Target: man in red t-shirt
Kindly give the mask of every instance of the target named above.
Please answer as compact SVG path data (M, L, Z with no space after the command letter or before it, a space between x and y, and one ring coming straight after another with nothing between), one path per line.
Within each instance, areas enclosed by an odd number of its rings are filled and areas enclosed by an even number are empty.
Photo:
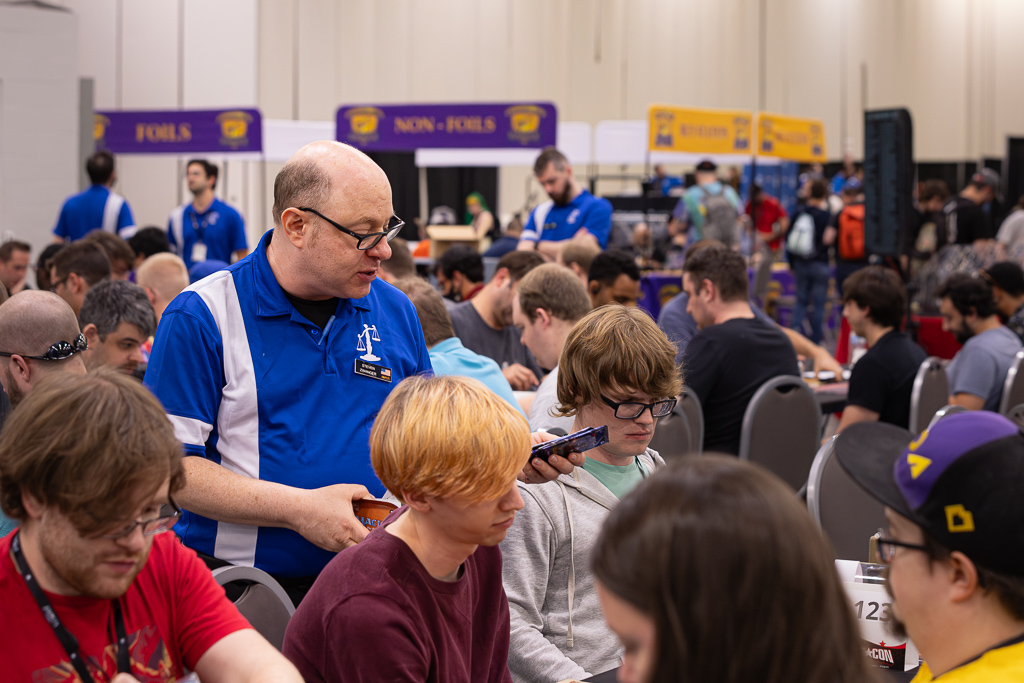
M777 253L782 245L782 240L788 230L789 224L788 214L775 198L769 195L758 185L752 187L753 201L746 204L746 214L752 218L758 234L768 245L771 251Z
M294 667L246 623L193 551L184 548L173 534L163 534L181 514L172 497L184 484L181 447L159 401L136 381L106 368L89 375L56 375L41 382L10 417L0 437L0 500L4 513L22 525L0 541L0 657L3 680L53 682L171 683L191 669L206 683L229 681L302 681Z
M383 484L406 504L370 533L364 541L339 553L325 568L289 623L283 650L309 683L390 681L452 683L512 683L508 665L510 613L502 582L501 543L523 503L515 482L530 453L530 434L525 418L477 380L455 376L405 378L389 395L374 423L370 436L371 464Z

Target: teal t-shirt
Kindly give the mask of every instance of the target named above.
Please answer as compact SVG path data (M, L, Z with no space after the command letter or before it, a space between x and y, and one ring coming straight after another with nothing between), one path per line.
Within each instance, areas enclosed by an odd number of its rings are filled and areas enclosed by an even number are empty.
M643 480L648 474L639 458L635 457L633 463L623 466L610 465L587 457L582 468L594 476L620 500Z

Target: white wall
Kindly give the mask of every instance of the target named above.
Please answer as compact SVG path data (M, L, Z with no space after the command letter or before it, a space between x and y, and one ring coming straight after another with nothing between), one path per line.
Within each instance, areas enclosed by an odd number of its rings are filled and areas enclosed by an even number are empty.
M53 239L50 235L63 198L78 189L78 126L77 19L70 12L0 5L0 208L0 241L15 237L32 243L36 252Z
M1018 37L1024 22L1024 2L1017 0L531 0L53 0L71 9L79 19L79 74L96 78L96 107L258 106L266 117L332 120L338 104L426 101L550 100L557 104L561 119L588 121L644 117L649 103L758 109L764 70L764 109L825 120L829 156L837 160L847 148L860 155L863 108L907 106L914 116L916 157L925 162L1003 155L1006 134L1024 134L1024 42ZM161 223L182 194L177 158L123 158L121 189L132 203L140 223ZM269 194L278 165L230 161L222 195L242 209L254 238L268 224ZM530 174L526 167L501 172L498 202L505 213L524 202ZM602 183L601 191L615 191L620 184ZM641 171L615 167L601 172Z

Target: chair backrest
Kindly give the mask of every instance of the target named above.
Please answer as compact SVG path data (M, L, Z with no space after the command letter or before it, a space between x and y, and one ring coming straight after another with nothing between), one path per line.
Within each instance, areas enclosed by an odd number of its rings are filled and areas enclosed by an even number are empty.
M928 426L929 429L939 420L946 416L959 413L966 412L967 409L962 406L950 404L942 407L936 411L934 415L930 420Z
M695 452L693 435L686 416L682 414L678 405L669 416L658 418L657 425L649 447L657 452L667 461Z
M704 427L704 419L702 407L699 398L694 391L684 385L675 410L685 417L688 423L691 442L690 453L699 454L703 452Z
M1016 353L1014 360L1009 369L1003 387L1002 396L1000 402L1000 413L1007 416L1010 409L1020 404L1024 403L1024 372L1021 372L1021 367L1024 362L1024 348Z
M784 480L795 490L801 489L807 481L809 470L819 445L821 420L820 405L812 390L797 376L780 376L765 382L755 393L748 405L743 418L740 441L739 456L762 465Z
M213 570L213 575L220 586L236 581L248 583L244 591L234 604L254 628L258 632L279 650L282 648L286 627L295 610L294 604L279 583L267 573L253 567L235 566L224 566Z
M1018 404L1005 413L1007 417L1019 426L1024 427L1024 404Z
M948 379L944 365L941 359L933 356L925 359L920 366L913 384L910 407L909 430L916 435L920 433L936 411L947 404L950 395Z
M868 540L878 529L887 527L883 505L872 498L852 480L834 457L836 436L820 447L813 461L807 483L807 503L809 512L831 543L837 558L862 561L868 561Z

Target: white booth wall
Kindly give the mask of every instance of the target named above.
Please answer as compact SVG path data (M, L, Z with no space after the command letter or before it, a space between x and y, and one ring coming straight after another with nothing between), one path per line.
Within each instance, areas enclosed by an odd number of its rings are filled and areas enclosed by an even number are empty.
M77 21L73 14L65 11L39 11L25 7L0 5L0 241L17 238L30 242L36 252L48 242L55 217L54 209L78 184L78 116Z
M339 103L548 100L557 104L561 120L587 121L644 119L649 102L768 111L824 119L830 159L862 147L862 109L907 106L914 116L916 158L923 161L949 161L1003 155L1006 134L1024 135L1024 43L1016 35L1024 21L1024 2L1013 0L512 0L49 0L72 10L78 18L78 74L95 79L97 108L146 108L259 106L265 117L331 121ZM122 160L120 189L132 202L139 224L164 224L167 214L183 195L177 157L127 157ZM254 238L268 225L270 188L279 165L231 161L220 194L243 210ZM505 212L524 203L529 168L504 168L499 175L499 203ZM601 167L600 172L640 171L638 167ZM601 184L604 193L621 189L616 183ZM39 209L56 216L56 205Z

